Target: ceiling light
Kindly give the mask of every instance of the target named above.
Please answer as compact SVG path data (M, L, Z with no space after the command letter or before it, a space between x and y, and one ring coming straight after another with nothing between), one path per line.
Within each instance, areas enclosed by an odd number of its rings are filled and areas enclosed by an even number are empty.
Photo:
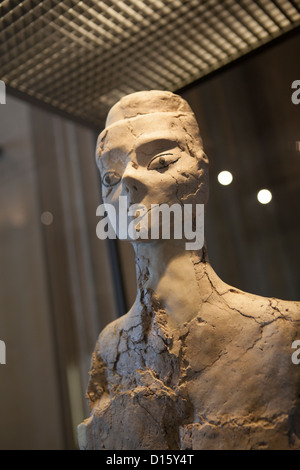
M221 171L218 175L218 180L220 184L224 185L228 185L232 182L233 178L232 174L228 171Z
M51 225L53 221L53 214L51 212L47 211L46 211L41 214L41 222L45 225Z
M268 190L266 189L262 189L257 193L257 197L258 201L262 204L267 204L271 201L272 197L272 193Z

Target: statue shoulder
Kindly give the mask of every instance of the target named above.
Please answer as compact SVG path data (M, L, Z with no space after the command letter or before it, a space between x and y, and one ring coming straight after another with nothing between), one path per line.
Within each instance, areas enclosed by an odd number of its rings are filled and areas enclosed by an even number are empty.
M89 402L90 410L91 410L98 404L96 403L104 405L109 397L107 378L107 369L111 368L117 359L118 351L118 344L124 320L122 316L107 325L100 333L97 340L92 357L89 374L89 381L86 396Z
M136 302L129 311L124 315L120 317L108 324L106 326L99 335L95 348L94 352L94 356L100 358L106 365L110 365L114 363L117 359L120 340L122 335L123 331L127 331L131 329L140 324L141 320L141 309L137 308Z
M233 287L227 286L228 287L221 295L230 308L239 311L243 315L249 317L253 317L255 320L263 325L271 323L281 319L284 325L284 322L300 327L300 301L295 301L283 300L273 297L266 297L254 294L248 293Z
M140 322L138 311L134 305L127 314L119 318L118 318L106 325L99 335L93 352L89 374L90 375L87 394L91 410L95 405L97 403L105 403L109 396L108 391L107 375L109 371L113 370L114 365L118 361L120 341L122 336L122 332L130 329Z
M122 317L120 317L106 325L99 335L96 344L94 352L94 356L106 363L114 362L115 360L116 353L120 331L122 331L122 325L123 321Z

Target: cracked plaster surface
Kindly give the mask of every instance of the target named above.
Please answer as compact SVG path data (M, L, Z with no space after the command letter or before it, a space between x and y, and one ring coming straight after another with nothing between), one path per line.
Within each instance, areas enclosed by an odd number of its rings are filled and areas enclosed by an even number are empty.
M205 245L200 252L183 253L175 247L173 251L165 245L157 249L138 243L135 247L138 291L135 303L127 314L111 323L101 332L93 354L87 396L90 407L90 415L79 427L79 441L81 449L149 449L153 450L170 449L300 449L300 367L291 362L293 340L300 339L300 303L253 295L227 285L216 274L209 263ZM191 199L201 200L207 186L198 184L204 170L200 160L197 174L188 173L186 168L180 167L170 176L175 182L174 197L182 203ZM115 113L144 116L150 113L151 99L145 112L137 113L139 102L128 111L128 100ZM136 132L131 121L130 134ZM186 111L185 105L180 101L180 106ZM188 189L183 183L188 180ZM181 123L187 136L188 131Z

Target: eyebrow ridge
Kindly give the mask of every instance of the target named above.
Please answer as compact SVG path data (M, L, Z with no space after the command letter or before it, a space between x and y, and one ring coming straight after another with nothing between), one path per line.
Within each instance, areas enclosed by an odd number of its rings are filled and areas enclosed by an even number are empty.
M153 138L147 137L149 138L140 139L137 141L136 146L136 150L140 150L141 151L143 147L150 145L155 145L155 144L159 145L159 144L163 146L163 145L170 144L177 144L177 140L176 139L163 137Z

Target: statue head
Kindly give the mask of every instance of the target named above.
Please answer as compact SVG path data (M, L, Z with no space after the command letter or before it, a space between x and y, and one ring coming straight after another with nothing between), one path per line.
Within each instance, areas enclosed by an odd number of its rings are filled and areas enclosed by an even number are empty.
M142 204L149 210L152 204L206 204L208 197L208 160L204 152L197 122L193 113L186 101L179 96L167 91L157 91L153 90L133 93L124 97L112 107L108 114L105 128L99 136L97 144L96 155L97 164L101 173L103 202L117 205L120 196L127 196L129 206L135 204Z

